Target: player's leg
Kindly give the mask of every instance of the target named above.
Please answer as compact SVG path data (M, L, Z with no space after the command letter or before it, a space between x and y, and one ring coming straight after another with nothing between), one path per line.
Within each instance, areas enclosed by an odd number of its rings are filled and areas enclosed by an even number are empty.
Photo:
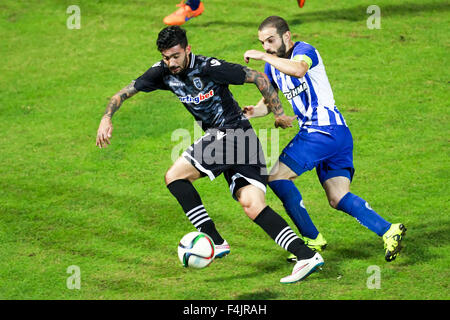
M319 251L325 248L327 243L323 236L316 228L309 215L303 202L301 194L295 185L293 180L305 172L313 169L316 163L325 157L332 149L334 141L327 135L315 132L310 133L304 129L296 135L288 144L284 149L277 163L271 171L269 179L269 185L274 192L281 200L288 214L296 225L304 240L310 248ZM287 261L292 261L291 255Z
M213 240L215 244L222 244L224 240L217 231L214 223L208 214L196 189L192 184L192 182L202 177L202 173L198 170L187 160L183 157L179 157L167 172L165 176L165 180L167 187L174 197L177 199L186 215L190 221L198 231L203 232L210 236Z
M330 206L338 210L343 211L357 219L361 224L377 234L381 236L389 229L390 223L386 221L375 212L370 207L366 201L351 193L350 192L350 184L353 177L354 170L353 165L353 140L350 132L347 127L341 126L332 131L339 149L335 154L324 161L317 166L316 171L319 179L326 193Z
M390 228L391 224L376 213L365 200L350 192L350 180L346 177L339 176L328 179L324 182L323 187L326 193L330 206L338 210L343 211L355 218L364 226L378 235L381 236Z
M334 134L340 147L340 152L334 156L319 165L316 169L320 181L326 193L330 206L338 210L345 212L355 218L361 224L381 237L383 237L385 244L386 252L385 257L387 261L391 261L395 259L401 248L400 244L406 230L402 224L392 224L383 218L371 208L367 201L350 192L350 184L352 180L354 171L353 164L353 142L351 134L348 128L341 126L335 130Z
M187 159L182 156L177 159L174 163L168 170L165 175L165 181L166 185L168 185L175 181L180 179L187 180L191 183L198 179L202 177L202 175Z
M371 208L367 201L350 192L350 180L346 177L335 177L325 181L323 185L330 205L336 209L345 212L355 218L361 224L378 235L383 238L385 245L385 259L390 262L397 257L401 249L401 241L405 235L406 229L403 224L392 224L387 221Z
M163 20L163 22L168 25L182 25L187 21L202 14L204 10L203 2L199 0L187 0L185 4L183 0L176 6L180 8L173 13L167 16Z
M311 239L317 238L319 232L313 223L306 209L300 192L293 181L298 175L286 165L278 160L270 173L268 185L282 202L286 211L293 221L301 234L301 235Z
M268 176L264 156L257 134L250 128L244 132L237 130L233 133L228 134L225 138L229 150L234 149L233 155L237 155L238 159L242 158L246 159L244 165L233 165L222 173L229 184L231 193L234 199L239 201L247 215L257 224L278 244L283 248L296 255L298 260L291 275L280 280L283 283L290 283L298 281L306 277L318 267L324 263L322 257L308 248L289 226L286 221L268 206L265 204L265 195ZM253 146L258 146L257 150L254 150ZM246 155L243 157L239 155Z
M303 279L324 263L323 258L317 253L308 248L289 226L285 220L265 203L265 194L262 189L252 184L249 184L236 190L236 196L248 217L261 227L279 246L295 255L298 261L294 267L292 274L280 280L283 283L292 283Z

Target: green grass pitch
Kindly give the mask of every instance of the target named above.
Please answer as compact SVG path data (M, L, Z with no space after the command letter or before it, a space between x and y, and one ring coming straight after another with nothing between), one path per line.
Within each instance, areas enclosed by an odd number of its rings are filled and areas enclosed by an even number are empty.
M330 208L314 172L309 172L296 180L312 218L330 244L323 254L325 265L321 271L294 285L281 285L278 280L290 273L292 266L285 261L286 253L252 222L232 198L222 176L213 182L203 179L195 183L209 212L223 236L231 245L231 254L200 271L182 268L176 253L179 238L194 229L164 185L164 173L172 163L171 154L180 141L171 135L181 129L194 135L194 119L170 92L142 93L125 102L113 119L114 129L111 147L100 150L95 145L97 126L110 97L161 58L154 44L164 16L173 11L178 1L85 1L69 0L20 1L2 0L0 6L0 260L0 299L219 299L234 300L249 299L297 300L316 299L374 300L409 299L449 299L450 258L449 171L449 1L351 0L308 0L301 10L294 0L205 0L205 13L184 25L194 53L244 64L243 53L249 49L261 49L256 35L259 23L268 15L280 15L290 23L294 39L309 42L321 52L337 103L355 137L355 174L352 191L366 199L377 212L391 222L403 222L408 228L403 252L394 263L385 263L382 240L347 215ZM261 96L255 86L245 85L230 88L241 106L257 103ZM381 9L381 29L369 29L367 8L374 3ZM279 148L269 148L267 157L276 157L297 130L279 130ZM66 25L72 14L65 11L71 5L78 5L81 11L81 29L69 29ZM251 120L257 134L273 127L273 117ZM281 203L269 189L266 202L288 220ZM70 266L79 267L81 288L70 289L71 270ZM380 288L370 288L371 266L379 267ZM263 63L251 61L249 66L262 71ZM281 97L285 109L292 113L286 100Z

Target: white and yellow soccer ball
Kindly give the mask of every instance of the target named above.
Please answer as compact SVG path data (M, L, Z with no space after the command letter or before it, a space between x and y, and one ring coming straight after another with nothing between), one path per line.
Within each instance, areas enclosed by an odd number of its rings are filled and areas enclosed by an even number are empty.
M178 256L180 260L184 267L188 267L200 269L200 268L204 268L211 264L214 259L215 253L215 248L213 240L207 235L203 233L199 232L190 232L184 236L180 241L178 247Z

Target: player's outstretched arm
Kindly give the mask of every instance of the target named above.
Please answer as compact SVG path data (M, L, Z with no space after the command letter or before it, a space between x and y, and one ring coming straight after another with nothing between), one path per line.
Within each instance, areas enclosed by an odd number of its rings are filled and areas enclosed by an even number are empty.
M249 50L244 53L244 59L246 63L249 63L250 59L261 60L266 62L273 66L278 70L287 75L292 76L299 78L304 77L309 68L308 64L305 61L293 59L294 60L284 58L276 57L278 56L255 50Z
M270 111L274 114L275 118L275 126L285 128L292 127L292 122L297 118L285 115L282 105L277 92L270 82L265 74L255 70L249 68L245 68L246 77L245 82L248 83L254 83L258 88L262 95L264 99L263 103L265 103Z
M120 107L125 100L133 96L138 92L134 86L135 80L127 86L122 89L113 96L110 100L107 106L104 114L100 122L97 134L96 145L100 148L107 147L108 144L110 144L110 139L112 136L112 132L113 128L111 119L114 114Z

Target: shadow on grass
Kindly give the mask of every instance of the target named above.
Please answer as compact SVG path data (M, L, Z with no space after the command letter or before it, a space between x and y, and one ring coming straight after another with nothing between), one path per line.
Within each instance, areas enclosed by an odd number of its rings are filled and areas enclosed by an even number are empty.
M124 264L135 264L143 266L155 266L154 261L142 255L143 249L168 250L156 240L149 237L149 233L141 232L149 228L159 228L158 232L173 230L176 226L168 227L164 217L156 212L174 212L180 221L186 221L174 199L170 204L162 201L171 198L169 194L162 198L159 204L151 206L152 201L142 201L141 197L129 195L122 196L93 187L83 187L48 182L40 188L28 183L16 186L8 185L8 190L20 197L33 199L34 205L24 204L17 199L17 208L13 205L5 207L9 223L13 224L15 220L23 222L20 235L16 241L28 241L38 244L47 250L51 249L70 256L91 257L98 259L112 259ZM389 264L395 266L407 266L429 262L440 257L435 249L449 244L450 226L447 219L437 218L429 223L411 224L406 223L408 230L403 244L404 248L398 260ZM374 236L358 241L358 234L355 234L355 241L349 242L331 243L323 255L326 263L319 278L324 279L332 279L339 275L341 263L351 260L372 260L383 261L384 252L382 240ZM284 263L284 253L263 262L248 261L252 267L252 272L220 275L207 282L226 282L231 280L256 278L269 276L276 278L284 275L281 270L287 271L291 268ZM274 293L263 291L254 293L246 293L239 299L274 299ZM88 217L89 212L95 212L98 208L99 217ZM266 244L259 246L255 244L261 250L270 250ZM45 214L45 209L41 207L41 200L45 207L53 208ZM90 237L102 240L91 244L89 241ZM122 223L115 224L114 220L125 218ZM97 199L109 199L105 203ZM105 213L111 210L111 218ZM109 243L105 249L101 245ZM365 229L358 232L370 232ZM72 215L66 215L70 210ZM65 234L61 233L65 229Z
M215 277L212 279L206 280L206 282L225 282L238 279L246 279L258 277L266 276L270 274L276 273L280 271L280 264L276 261L271 260L266 262L255 263L247 262L252 265L255 271L253 272L235 274L231 274L227 276L223 276Z
M288 21L290 25L322 21L344 20L351 21L365 21L369 16L366 12L368 5L358 5L351 8L324 10L309 12L302 12L299 10L295 18ZM382 17L398 16L419 14L422 12L432 12L437 11L441 12L450 10L450 5L445 1L437 3L429 3L421 4L416 2L412 2L397 4L384 5L380 7ZM190 25L190 27L197 28L204 28L216 25L220 25L236 27L251 28L256 28L259 22L249 21L235 21L216 20L212 21L196 21Z
M261 291L246 293L237 296L236 299L239 300L267 300L276 299L280 295L270 290L266 289Z
M338 259L348 260L351 259L367 259L376 256L376 251L375 245L371 242L365 242L367 243L360 244L356 247L352 245L352 246L339 247L335 249L327 249L328 253L332 250L333 255ZM379 246L378 247L379 250Z
M391 262L391 265L397 265L402 266L409 265L413 265L417 263L426 263L439 257L437 254L430 252L430 248L442 247L450 243L450 226L448 221L441 220L437 220L430 224L423 224L419 225L413 224L407 226L408 229L402 243L403 248L397 260ZM331 246L327 249L324 255L332 264L337 263L338 266L340 261L355 259L359 260L368 259L375 259L378 257L384 257L383 243L378 239L374 239L374 241L368 240L360 242L356 241L349 243L345 243L337 244L335 249Z
M365 21L369 15L366 12L368 5L358 5L354 7L334 10L325 10L303 13L299 13L295 19L290 20L290 24L298 24L310 22L339 20L358 21ZM420 14L421 12L446 11L450 10L450 5L445 1L438 3L426 3L421 5L416 2L412 2L397 4L392 4L380 6L381 14L382 17L410 15Z
M418 263L423 263L441 257L438 254L430 252L430 248L435 248L442 247L450 243L450 226L448 221L438 220L430 224L413 225L407 226L408 229L405 238L403 242L404 248L401 255L402 258L399 262L406 265L412 265Z

